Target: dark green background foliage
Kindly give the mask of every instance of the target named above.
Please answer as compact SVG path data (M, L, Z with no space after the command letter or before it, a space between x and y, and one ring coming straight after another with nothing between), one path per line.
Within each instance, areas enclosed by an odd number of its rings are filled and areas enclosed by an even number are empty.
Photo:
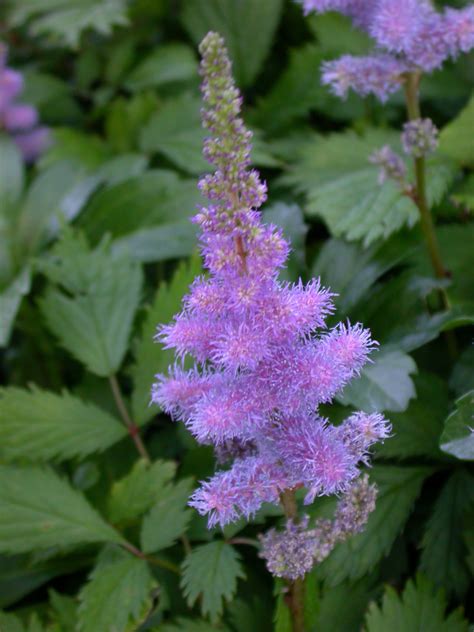
M335 14L304 19L298 6L286 0L14 0L2 4L1 36L10 46L10 63L26 73L24 100L35 104L54 134L55 143L33 168L24 169L12 143L0 137L0 531L0 631L4 632L125 632L286 631L290 629L281 583L274 584L252 544L260 531L282 521L278 508L264 508L252 522L214 531L185 503L197 481L214 472L212 453L148 403L153 374L166 371L173 355L152 344L156 323L169 321L200 266L191 216L200 200L196 177L209 168L202 158L196 43L210 28L224 34L246 102L244 117L255 133L254 161L270 185L265 217L281 225L294 246L285 276L291 280L318 276L337 293L338 319L362 320L382 344L372 363L326 412L336 422L352 408L384 411L393 424L393 437L377 449L370 475L379 484L379 500L365 531L341 545L309 576L306 597L307 630L337 632L462 632L474 621L474 441L472 433L474 358L472 343L474 315L474 57L464 57L422 81L422 107L441 130L440 150L429 164L428 186L443 257L452 277L444 283L452 301L449 312L436 310L436 282L420 235L416 206L389 183L378 187L376 168L366 160L373 148L397 142L405 111L399 94L384 107L372 100L337 100L319 83L321 60L367 49L368 41ZM140 457L125 424L138 425L153 464ZM320 499L308 510L316 516L330 511L333 501ZM457 349L449 356L443 331L454 330ZM129 416L115 406L118 386Z

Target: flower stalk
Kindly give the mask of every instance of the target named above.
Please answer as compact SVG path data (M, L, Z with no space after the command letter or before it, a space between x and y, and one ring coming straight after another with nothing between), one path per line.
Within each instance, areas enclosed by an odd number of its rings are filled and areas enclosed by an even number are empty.
M437 278L444 279L448 277L448 273L443 263L432 216L428 205L426 191L426 162L424 156L415 156L414 160L416 189L414 193L413 198L419 210L422 229L432 266ZM419 90L419 86L421 75L417 72L407 73L405 88L406 101L408 117L410 121L420 119ZM439 291L441 302L444 309L449 309L450 306L448 297L444 288L440 288Z
M288 591L287 596L287 604L291 614L292 632L304 632L305 628L304 613L305 585L305 581L304 577L299 577L294 580L287 580ZM295 497L295 492L292 490L286 490L281 495L281 503L287 519L297 522L299 518L297 505Z
M119 413L140 455L145 461L148 464L152 463L147 450L141 438L139 429L138 427L131 417L129 413L123 398L119 383L115 375L109 376L109 382L116 406Z

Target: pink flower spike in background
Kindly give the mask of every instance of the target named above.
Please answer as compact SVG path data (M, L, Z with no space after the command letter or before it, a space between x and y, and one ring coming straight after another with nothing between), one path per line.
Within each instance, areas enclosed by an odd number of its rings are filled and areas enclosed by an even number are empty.
M373 93L383 103L390 95L404 84L403 74L411 72L432 72L441 67L448 58L455 58L461 53L466 53L474 47L474 6L461 9L448 8L441 12L437 11L429 0L303 0L304 14L335 11L351 18L354 26L363 29L374 39L375 47L373 54L364 57L344 55L337 59L324 62L322 69L322 82L330 86L335 95L345 98L350 88L363 97Z
M0 42L0 134L3 130L8 133L16 144L26 162L33 162L51 145L51 136L47 127L38 127L38 114L36 108L28 104L18 103L17 99L23 90L23 78L21 74L7 67L7 48Z

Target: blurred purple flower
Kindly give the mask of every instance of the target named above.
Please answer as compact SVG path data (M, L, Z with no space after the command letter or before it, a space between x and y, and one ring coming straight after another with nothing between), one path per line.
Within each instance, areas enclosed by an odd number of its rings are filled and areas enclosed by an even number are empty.
M336 96L345 97L350 88L362 96L373 93L382 101L386 100L389 94L399 88L403 81L402 73L413 71L431 72L439 67L450 57L454 58L461 52L466 53L474 47L474 6L461 9L448 8L441 12L436 11L430 0L303 0L304 13L316 12L337 11L351 18L355 26L362 28L372 36L377 48L373 55L363 57L343 56L339 59L326 62L323 66L323 83L329 84Z
M396 58L386 54L379 54L365 57L359 56L345 55L335 60L324 62L322 66L322 83L330 86L333 93L337 96L345 98L350 88L362 96L373 94L383 102L387 100L390 94L398 90L403 82L403 73L407 71L406 65Z
M36 127L38 120L38 113L33 106L15 102L23 89L23 78L21 74L7 67L7 48L0 42L0 131L3 129L9 133L21 152L25 161L30 162L34 161L51 143L50 131L44 127Z

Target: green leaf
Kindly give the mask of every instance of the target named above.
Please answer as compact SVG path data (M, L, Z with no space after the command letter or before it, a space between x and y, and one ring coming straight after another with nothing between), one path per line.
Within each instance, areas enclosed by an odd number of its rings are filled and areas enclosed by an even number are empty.
M288 65L280 76L270 92L258 101L256 110L253 115L256 124L269 132L274 133L289 126L294 120L304 116L323 101L327 93L327 88L320 83L314 75L325 58L324 53L313 44L308 44L303 47L290 51L290 57ZM308 81L308 77L312 77L312 81Z
M232 600L236 591L238 578L245 578L240 562L240 557L234 547L222 541L215 541L210 543L196 547L185 559L182 566L183 572L181 583L187 602L191 607L201 595L201 608L203 615L209 615L211 621L216 621L223 612L223 600L228 601Z
M353 632L360 629L369 600L374 592L374 579L369 576L356 581L344 582L336 586L324 586L321 594L318 598L318 614L315 626L312 630L329 630L333 632Z
M216 630L216 632L228 632L228 628L221 625L217 628L210 628L208 621L194 619L194 620L182 618L178 618L177 620L171 623L165 623L155 628L153 628L151 632L212 632L212 630Z
M126 0L109 0L99 3L94 0L18 0L11 8L8 16L12 26L20 26L28 22L31 35L48 35L53 42L76 48L79 44L81 34L84 30L91 29L104 35L111 35L114 26L128 24Z
M39 616L35 611L29 616L26 632L47 632L44 627L42 622ZM57 632L57 628L55 628L53 632Z
M15 320L22 298L29 293L31 286L31 271L29 267L25 267L6 288L0 291L0 347L4 347L8 344L14 324Z
M78 163L89 169L94 169L98 167L109 158L111 158L111 154L110 149L102 139L98 136L75 129L65 127L54 129L54 143L41 160L41 166L44 168L65 160L74 163Z
M464 514L474 499L474 477L464 470L457 470L451 476L443 488L435 503L432 515L426 524L426 528L422 541L422 553L420 567L424 574L437 585L445 588L448 593L455 593L458 598L462 597L468 587L470 580L470 574L464 560L467 552L462 538Z
M142 273L138 265L122 254L118 255L111 254L105 242L91 252L82 237L67 232L55 248L50 259L41 262L41 268L51 281L65 290L50 287L40 301L40 308L49 328L59 339L62 345L75 357L87 366L90 371L100 376L109 376L116 372L120 366L127 348L134 315L140 299L142 280Z
M440 446L442 450L460 459L467 460L474 460L474 390L471 390L456 401L456 410L450 414L446 420L443 432L440 438Z
M460 355L454 366L449 383L450 386L457 396L461 396L467 391L474 389L474 346L470 345Z
M474 303L474 285L472 281L472 272L474 264L474 250L471 246L474 242L474 223L461 224L453 224L437 227L436 231L442 258L445 266L450 271L450 281L448 292L451 302L461 304L468 302ZM413 262L416 270L419 274L428 276L432 274L432 268L428 257L421 250L413 254Z
M63 547L95 542L121 542L122 538L114 529L104 522L100 516L89 504L82 494L78 492L51 470L37 467L20 467L0 465L0 551L8 553L18 553L49 548L54 546Z
M458 116L444 127L441 131L439 148L440 152L455 160L459 165L474 167L474 147L472 141L472 130L474 127L474 94L468 103Z
M464 207L467 212L471 212L474 211L474 174L472 173L466 177L456 186L451 195L451 198L457 203L457 207Z
M117 185L141 174L147 169L148 161L146 157L137 153L126 153L106 161L96 170L95 175L106 183L107 188Z
M373 356L373 363L367 364L362 371L360 377L355 379L345 387L342 393L338 396L338 400L345 405L350 405L367 412L387 411L402 412L406 409L410 401L416 394L414 384L410 375L417 371L416 365L411 357L400 351L382 351Z
M135 361L131 369L134 386L132 394L132 413L137 423L144 423L156 414L156 408L149 407L151 389L156 373L164 373L173 362L174 356L172 350L164 350L160 344L153 344L153 340L158 324L169 322L175 314L180 311L182 299L187 292L192 281L199 273L201 267L200 260L196 257L189 262L180 264L169 285L162 283L157 292L154 300L148 311L141 330L139 339L134 351Z
M161 154L184 171L196 176L208 171L212 168L202 155L202 148L206 133L201 124L201 101L191 94L185 93L174 98L170 98L163 102L161 107L148 121L141 129L139 145L141 150L147 154L156 152ZM251 157L254 163L264 166L276 166L280 164L269 151L269 147L257 136L255 147Z
M108 502L108 518L113 523L126 523L132 521L147 511L159 497L165 484L173 478L176 470L176 464L170 461L157 461L150 465L142 459L136 462L129 474L113 484Z
M465 325L470 323L469 309L465 312L463 305L457 305L445 312L430 313L427 308L430 295L442 287L446 287L447 281L434 280L429 269L425 271L423 266L423 272L428 276L419 276L410 269L388 279L376 286L370 294L370 299L359 303L357 307L357 320L369 324L373 337L378 340L384 351L397 350L408 352L415 350L438 337L439 333L448 327ZM456 276L456 284L460 278ZM451 298L452 294L451 288L449 292Z
M415 581L409 579L401 596L391 587L387 585L381 606L374 603L370 605L366 618L365 632L425 632L468 632L468 624L463 617L460 610L455 611L447 617L445 613L447 606L445 598L441 591L436 592L430 582L419 574Z
M209 30L216 31L223 36L231 58L237 83L243 87L251 85L259 73L266 58L270 51L274 34L279 22L283 4L282 0L265 0L265 2L256 2L252 0L239 0L239 2L229 2L225 0L189 0L183 5L182 22L196 43L200 42Z
M374 466L370 473L371 479L378 487L378 494L376 508L370 516L363 532L338 545L320 567L322 573L329 585L335 585L346 579L358 579L362 577L376 565L382 558L388 554L395 540L403 528L408 518L414 503L420 492L423 481L431 472L431 468L416 467Z
M397 135L379 130L371 129L363 136L358 136L352 131L333 134L324 137L315 135L301 147L299 161L281 181L293 185L306 194L307 200L305 211L309 217L322 217L334 237L346 237L349 241L360 240L366 246L379 239L386 239L404 226L412 227L418 219L418 211L414 203L392 181L387 181L382 185L378 185L378 168L369 162L369 157L374 150L386 144L398 147L399 139ZM428 166L428 196L431 202L438 200L454 177L454 168L438 159Z
M200 115L201 102L190 94L185 94L166 101L160 109L143 128L140 137L140 149L146 153L158 151L186 172L196 175L200 175L204 172L210 170L210 165L202 156L202 149L205 133L201 126Z
M165 223L161 225L137 230L114 240L112 247L112 252L126 252L135 260L142 263L149 263L190 256L196 248L197 241L195 225L188 220Z
M166 485L159 490L158 499L148 514L144 517L141 533L141 542L142 550L146 553L156 552L172 545L186 530L192 515L191 509L187 508L187 503L193 484L192 479L184 479L175 485Z
M171 83L187 81L198 77L196 59L192 50L189 46L182 44L168 44L157 48L138 65L126 79L125 84L131 91L136 91L151 87L157 87Z
M313 14L308 16L307 20L310 27L317 39L319 45L326 58L329 56L338 56L342 54L346 54L363 55L369 53L372 48L373 44L368 35L363 31L359 29L355 29L351 20L347 17L340 14L331 12L321 15L317 15Z
M232 626L233 632L247 632L250 630L258 630L262 632L270 632L271 628L268 614L269 610L272 606L271 595L268 591L263 592L260 578L256 576L257 583L250 583L247 578L244 589L245 593L235 598L227 607L226 618Z
M423 372L413 378L417 393L417 397L411 400L407 409L401 413L392 413L387 416L392 424L391 436L382 444L378 444L376 448L376 455L384 458L394 458L403 459L420 456L439 458L441 454L439 447L439 437L443 427L444 419L448 409L448 389L445 381L434 374Z
M126 429L117 419L102 409L65 391L59 394L35 388L28 390L12 387L0 390L0 456L6 460L25 459L41 461L53 460L58 461L75 457L82 458L92 453L104 450L126 436Z
M105 114L105 127L108 143L115 151L122 152L136 151L139 133L141 129L158 109L160 103L156 95L152 90L138 92L131 98L118 97L108 104Z
M25 632L25 629L21 621L18 617L13 614L0 612L0 630L3 632Z
M21 95L22 101L33 105L37 108L42 123L50 125L80 125L83 119L83 111L74 97L72 83L65 78L60 78L58 74L54 75L36 71L31 68L26 68L24 74L24 89ZM44 154L40 159L41 166L43 166ZM54 140L56 140L56 128L53 132ZM53 145L48 151L52 151Z
M59 593L50 588L49 593L50 603L56 619L61 628L61 632L75 632L77 619L77 610L78 606L76 600L71 597Z
M9 607L52 579L63 574L71 573L84 568L89 562L89 557L82 552L78 554L71 554L59 557L52 557L41 554L37 557L26 554L16 555L0 555L0 607Z
M94 176L89 176L86 169L79 167L76 162L62 161L54 164L38 175L29 187L22 205L18 225L18 233L17 237L20 248L28 254L34 254L40 246L57 234L60 223L65 220L72 221L83 207L88 198L99 182Z
M312 268L311 276L315 277L319 276L323 284L339 295L334 298L337 309L337 313L347 315L367 295L368 291L380 277L406 260L419 246L419 240L411 233L401 233L391 236L387 241L382 243L378 242L367 248L362 248L359 244L346 242L339 239L329 239L324 243Z
M274 626L274 632L292 632L293 628L292 623L292 617L286 598L286 587L282 579L275 578L275 587L276 603L273 616Z
M24 170L22 157L19 150L13 141L7 136L0 134L0 198L2 201L1 214L8 212L12 205L16 203L19 199L23 190L24 182Z
M132 556L124 551L116 550L106 550L99 560L97 565L92 572L88 582L81 591L79 597L80 601L78 623L78 631L83 632L96 632L100 630L106 632L126 632L133 629L137 629L137 624L141 623L151 606L151 591L155 584L146 561Z
M189 219L198 203L202 201L194 180L184 180L171 170L153 170L128 179L97 193L89 203L81 225L93 240L98 241L107 231L114 237L128 236L138 230L147 233L149 227L172 230L178 225L186 223L194 236L195 230ZM156 257L160 257L159 244L155 243ZM133 206L133 213L128 212Z

